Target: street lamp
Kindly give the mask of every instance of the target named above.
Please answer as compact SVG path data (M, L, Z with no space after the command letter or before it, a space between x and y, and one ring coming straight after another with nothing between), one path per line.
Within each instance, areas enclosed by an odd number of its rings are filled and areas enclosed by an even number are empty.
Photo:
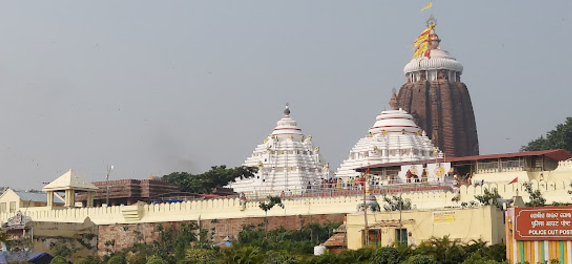
M106 182L106 205L109 206L109 177L111 172L114 168L114 166L112 165L107 167Z

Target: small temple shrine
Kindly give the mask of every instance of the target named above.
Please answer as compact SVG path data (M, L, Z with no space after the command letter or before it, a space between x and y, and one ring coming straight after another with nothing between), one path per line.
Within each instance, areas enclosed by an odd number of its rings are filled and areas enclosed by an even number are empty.
M311 189L318 186L321 181L330 177L329 164L323 160L320 154L319 147L314 147L312 143L312 139L311 135L305 136L297 125L296 121L290 117L290 110L287 104L284 111L284 115L277 123L277 125L269 136L263 142L256 147L251 156L247 158L243 165L245 166L258 167L259 169L255 177L247 179L239 179L229 185L236 192L271 191L290 191Z

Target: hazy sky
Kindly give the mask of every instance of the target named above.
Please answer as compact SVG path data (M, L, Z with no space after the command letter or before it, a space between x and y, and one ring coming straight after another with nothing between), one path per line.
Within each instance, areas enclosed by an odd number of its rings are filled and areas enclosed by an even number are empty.
M387 108L392 89L404 85L403 67L412 57L411 43L424 28L427 19L432 12L438 21L436 30L442 40L440 45L464 65L463 81L468 86L473 102L482 154L514 152L522 145L548 131L571 115L572 35L572 1L434 1L434 8L424 12L419 11L429 1L329 0L250 1L246 0L125 1L14 1L0 1L0 186L38 189L72 167L90 181L105 180L106 165L115 165L111 178L143 178L178 171L203 172L213 165L239 166L271 131L282 116L284 104L290 102L293 117L306 135L310 134L333 170L347 157L351 148L373 123L377 114Z

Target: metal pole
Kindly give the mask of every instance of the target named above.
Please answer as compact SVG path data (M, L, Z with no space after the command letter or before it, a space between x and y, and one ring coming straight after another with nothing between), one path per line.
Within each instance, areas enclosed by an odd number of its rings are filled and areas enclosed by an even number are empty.
M365 233L364 237L366 242L366 246L369 246L369 232L367 215L366 198L367 178L368 173L369 171L369 167L367 171L363 176L362 179L364 183L363 190L363 203L362 207L364 211L364 221L365 227L364 231Z
M113 165L107 167L106 182L106 205L109 206L109 178L110 174L114 167Z
M399 238L397 239L401 240L402 226L402 193L400 193L399 204L399 230L398 235L399 233ZM401 243L401 241L397 241L400 243Z

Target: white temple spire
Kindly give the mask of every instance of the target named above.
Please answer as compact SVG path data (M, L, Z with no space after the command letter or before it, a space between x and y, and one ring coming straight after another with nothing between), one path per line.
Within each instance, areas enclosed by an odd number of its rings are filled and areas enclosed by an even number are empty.
M319 147L313 147L311 140L311 136L305 136L297 125L296 121L290 117L290 109L287 103L284 112L285 116L280 119L270 135L265 139L263 143L257 146L250 157L244 162L243 166L254 166L260 169L254 178L239 180L228 185L238 192L269 191L286 191L305 190L309 187L314 189L322 179L326 179L330 177L329 165L323 160L319 152Z

